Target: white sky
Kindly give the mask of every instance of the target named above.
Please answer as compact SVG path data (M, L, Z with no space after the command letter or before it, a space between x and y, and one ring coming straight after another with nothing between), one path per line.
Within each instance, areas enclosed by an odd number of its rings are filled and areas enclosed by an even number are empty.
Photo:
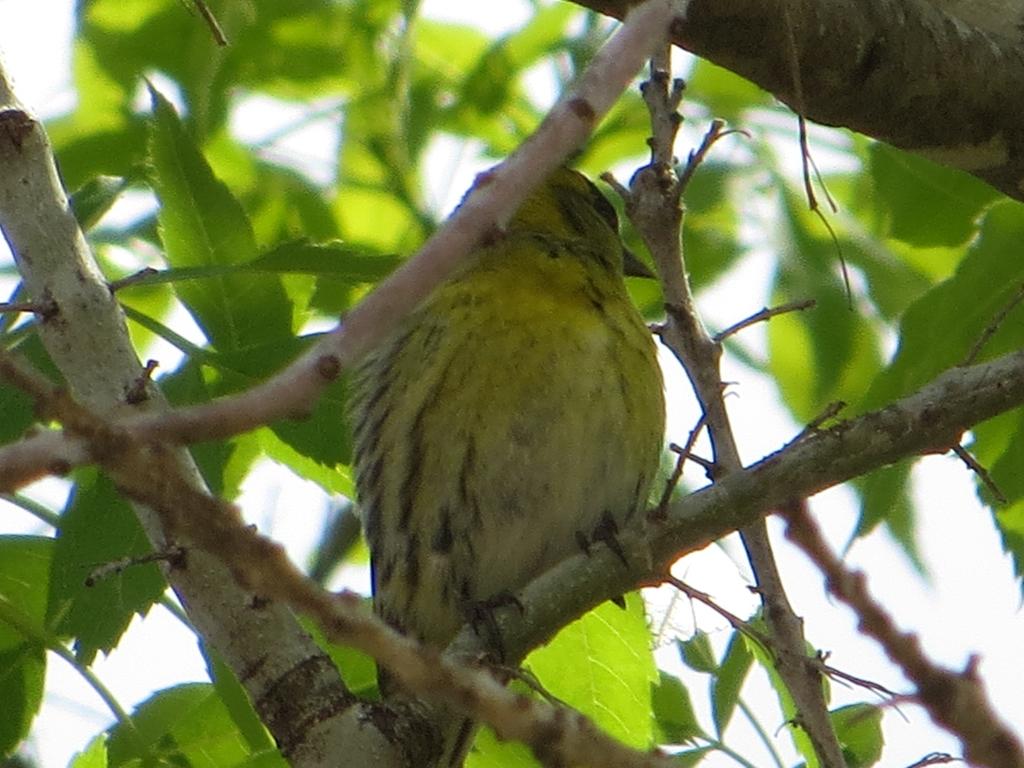
M903 628L920 633L925 650L935 659L959 668L973 652L980 654L982 674L997 710L1024 735L1024 622L1020 610L1021 596L986 510L977 503L970 474L953 457L923 459L913 479L920 512L920 549L933 577L927 583L908 568L904 557L883 533L854 545L847 562L868 571L872 590ZM68 83L71 0L0 0L0 53L22 100L44 117L63 113L74 99ZM159 607L144 621L136 620L118 649L93 667L124 705L132 707L155 690L185 680L204 680L206 675L192 636ZM858 637L851 614L824 597L819 575L798 552L777 536L781 565L796 610L805 617L808 636L816 646L831 653L831 665L902 691L906 685L873 643ZM46 704L36 722L33 748L44 768L62 766L112 719L91 689L63 661L51 656L48 668ZM322 500L310 484L268 470L253 480L241 502L250 518L275 531L299 562L304 562L320 524ZM779 404L770 383L726 357L723 378L736 383L729 403L745 461L754 461L782 445L798 430ZM735 540L690 557L677 566L677 573L736 613L747 616L755 604L729 555L740 552ZM711 326L724 327L764 306L769 279L766 258L743 263L723 290L703 294L700 306ZM905 766L936 750L959 754L957 743L930 725L920 709L903 705L901 715L890 709L884 724L888 744L882 765ZM851 493L842 488L820 494L812 503L834 547L844 546L856 522ZM500 3L505 16L494 12L495 4L442 3L426 3L434 17L476 17L474 23L495 32L525 17L524 3ZM686 381L666 356L665 367L670 389L670 438L682 443L697 415ZM47 532L21 511L0 505L0 533ZM697 608L698 622L720 642L729 634L723 620ZM762 766L769 762L751 734L740 734L736 746ZM671 614L670 624L686 634L692 629L690 606L682 604ZM869 694L835 688L837 703L871 699ZM451 156L441 152L431 162L439 175L452 173ZM744 332L753 348L764 350L764 325ZM762 682L750 697L755 710L772 696ZM455 190L468 184L473 168L457 166ZM708 712L703 689L698 685L690 691L699 712ZM705 766L735 765L722 755L705 760ZM667 599L664 592L651 595L652 605L664 605ZM663 648L658 659L670 665L674 652ZM10 258L0 244L0 261ZM770 731L780 723L768 721Z

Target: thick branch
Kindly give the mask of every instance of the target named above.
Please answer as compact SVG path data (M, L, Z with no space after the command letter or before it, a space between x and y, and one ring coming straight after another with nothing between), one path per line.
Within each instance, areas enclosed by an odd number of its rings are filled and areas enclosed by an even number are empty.
M691 0L683 22L674 27L675 44L753 81L806 117L822 124L846 127L978 176L1011 197L1024 200L1024 127L1018 117L1024 112L1024 48L1021 44L1024 10L1016 0L965 3L945 0ZM618 18L630 4L630 0L576 0L581 4Z

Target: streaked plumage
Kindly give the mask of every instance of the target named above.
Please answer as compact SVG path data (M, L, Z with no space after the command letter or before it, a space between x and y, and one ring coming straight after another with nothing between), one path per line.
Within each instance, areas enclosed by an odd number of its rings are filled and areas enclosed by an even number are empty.
M587 536L608 516L621 527L638 524L659 459L664 417L662 385L651 335L627 295L622 275L622 247L613 208L584 176L563 168L527 200L498 241L480 249L458 273L432 293L395 335L370 354L356 377L353 399L358 487L371 554L375 608L387 621L430 644L443 648L466 621L468 607L519 589L543 570L579 550L579 534Z

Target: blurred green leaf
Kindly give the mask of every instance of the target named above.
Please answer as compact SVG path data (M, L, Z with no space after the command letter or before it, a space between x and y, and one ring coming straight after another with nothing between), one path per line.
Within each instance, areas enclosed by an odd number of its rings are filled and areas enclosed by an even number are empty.
M884 523L917 571L924 576L925 568L915 537L915 516L910 483L914 460L908 460L878 469L856 480L854 484L859 493L861 503L858 524L853 536L859 538L866 536L880 523Z
M978 494L981 500L993 508L994 521L1001 536L1003 547L1011 556L1018 579L1024 577L1024 479L1020 470L1024 457L1024 409L1019 408L978 425L973 431L974 440L970 447L972 453L982 465L988 469L991 479L1007 499L1007 504L998 504L993 497L991 489L977 479Z
M872 142L868 151L868 171L873 182L873 211L882 219L876 227L880 233L920 246L958 245L966 242L977 231L977 219L988 204L1000 197L992 187L965 173L935 164L919 156L898 150L880 142Z
M984 218L980 237L971 245L955 274L926 293L907 310L901 322L899 348L892 362L876 379L857 407L860 412L878 408L918 388L943 371L964 361L999 315L1008 308L1024 284L1024 260L1017 258L1024 233L1024 207L1014 202L1002 202L991 207ZM1018 304L1002 321L980 351L977 359L982 360L1024 345L1024 305Z
M782 194L783 226L779 226L780 250L789 256L779 262L772 303L810 299L816 302L814 309L775 317L768 325L770 372L775 377L785 402L799 421L809 422L835 401L849 402L860 399L880 367L878 331L859 313L853 310L840 271L839 252L824 226L789 190Z
M704 747L696 749L683 751L673 754L673 762L681 768L690 768L699 764L711 753L715 751L714 747Z
M830 718L841 745L847 768L868 768L878 763L884 746L884 739L881 728L881 724L883 712L880 708L866 704L853 704L831 711Z
M345 240L360 249L372 252L409 254L422 243L426 232L420 213L407 201L390 189L348 183L341 188L335 202L335 208L341 230Z
M253 434L245 434L223 441L209 441L192 445L188 448L207 486L213 494L231 499L238 495L243 481L260 453L258 438ZM202 365L194 360L187 360L175 371L158 379L160 387L172 405L177 407L208 402L213 396L210 386L203 377Z
M123 177L100 175L90 180L76 190L70 197L69 202L80 227L86 231L92 228L112 206L128 185L128 180Z
M25 738L42 703L46 664L46 637L50 635L47 622L47 597L54 540L43 537L0 535L0 713L0 755L9 754Z
M472 749L465 763L466 768L540 768L540 763L535 759L527 746L519 742L499 740L489 727L483 725L478 732Z
M659 744L682 744L704 735L704 731L700 726L693 709L688 690L680 679L665 672L661 672L659 682L653 686L651 692L655 731L655 741Z
M1000 533L1004 550L1012 555L1015 573L1019 580L1024 579L1024 500L1019 500L1002 507L996 511L995 517Z
M325 638L319 627L312 621L303 619L302 624L321 648L325 650L337 668L347 688L355 695L366 698L375 699L379 697L377 678L377 666L373 658L349 646L336 644Z
M736 204L729 192L730 180L737 172L736 167L704 162L688 183L685 195L686 213L684 218L683 245L687 268L695 290L708 285L735 264L744 251L739 236L739 218Z
M743 640L752 656L767 674L770 683L778 698L785 729L789 734L797 751L809 765L817 765L817 759L811 741L803 729L796 725L796 706L788 689L776 670L772 656L761 644L744 635ZM754 629L764 634L769 634L763 617L758 617L750 622ZM822 677L822 684L825 690L825 702L829 700L827 679ZM808 644L806 650L809 656L814 652Z
M18 438L33 424L37 421L34 404L31 398L19 389L4 382L0 382L0 412L3 416L0 420L0 440L4 443L12 442ZM12 347L11 352L24 364L45 375L55 383L62 383L62 378L50 359L37 334L33 330Z
M256 713L245 690L233 672L224 662L221 656L205 642L200 642L200 650L203 655L213 686L242 737L251 751L257 753L269 750L275 752L283 766L284 762L277 750L272 738Z
M153 186L161 201L160 232L168 261L172 267L202 267L232 265L251 261L256 255L256 245L250 224L240 205L223 183L216 179L192 140L188 136L170 104L155 90L151 88L154 110L150 139L150 156ZM292 336L291 309L279 280L270 276L243 275L237 273L200 282L176 284L176 292L213 345L222 351L230 352Z
M719 665L712 648L709 635L702 630L697 630L690 639L677 641L681 659L687 666L696 671L715 675L719 670Z
M201 281L250 274L269 274L309 276L321 281L333 281L350 291L355 285L378 282L403 261L400 257L385 255L368 255L364 252L350 248L338 242L317 243L301 240L281 243L254 259L244 264L225 264L164 269L143 277L124 290L133 295L140 287Z
M717 675L712 679L712 712L718 737L721 740L739 700L743 684L752 665L753 657L747 646L747 642L740 632L734 632L728 644Z
M108 764L108 758L106 746L107 737L105 732L99 734L90 741L86 748L74 756L69 764L69 768L107 768Z
M759 106L767 106L771 104L771 97L759 87L737 75L704 59L698 59L687 81L687 93L692 94L706 107L711 117L723 119L734 124L742 124L746 111Z

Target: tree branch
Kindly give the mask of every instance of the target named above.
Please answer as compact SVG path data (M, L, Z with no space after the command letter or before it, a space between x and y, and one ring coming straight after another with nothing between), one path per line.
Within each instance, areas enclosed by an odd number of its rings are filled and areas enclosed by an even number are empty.
M41 339L79 402L102 414L167 413L166 404L156 387L146 386L147 401L129 406L126 395L137 390L146 375L131 346L121 310L99 270L68 204L44 130L17 102L0 67L0 226L14 255L29 296L56 309L36 322ZM251 594L240 589L217 558L195 550L185 567L163 570L198 631L220 653L240 681L292 765L313 768L337 764L329 753L345 742L345 729L338 726L340 717L353 709L355 701L341 683L332 662L304 632L286 606L254 602ZM134 509L155 550L190 544L173 540L152 508L137 504ZM162 454L166 472L186 479L195 490L205 487L187 450L167 451ZM65 455L59 450L49 457L49 469L63 474L83 455L81 443ZM25 469L22 456L9 466L5 455L1 474ZM42 434L43 442L52 443L53 434ZM377 753L389 746L381 741Z
M644 90L653 128L651 164L634 175L627 211L652 254L662 281L668 320L659 333L664 344L674 353L686 372L701 407L714 454L711 476L714 483L743 468L724 399L724 387L720 372L721 344L710 336L699 316L686 273L680 238L682 180L674 176L672 152L676 129L681 121L677 109L682 92L680 85L669 90L667 73L659 70L668 63L667 46L658 66L652 60L652 75ZM819 667L808 659L801 621L792 609L780 577L764 519L758 519L739 531L752 568L771 640L770 648L774 665L794 704L793 721L807 736L820 763L827 768L845 768L841 748L829 718ZM716 122L706 136L701 151L692 154L683 178L688 178L722 128Z
M20 449L0 451L0 485L16 487L42 472L63 472L81 461L98 461L136 500L161 501L137 485L146 476L155 493L160 479L177 482L176 493L204 497L201 481L186 451L170 451L165 444L226 437L285 416L304 415L331 379L386 334L494 227L503 224L533 187L579 146L640 69L653 45L663 45L669 25L670 2L650 0L631 16L595 59L569 96L561 99L530 142L477 184L485 193L472 195L454 216L443 237L430 240L418 258L399 269L314 350L268 382L241 395L196 408L166 412L157 389L148 385L146 407L127 407L126 395L147 379L128 341L123 315L101 275L67 203L43 129L17 104L0 72L0 222L33 299L52 302L58 311L37 326L46 346L80 401L98 414L124 414L97 452L96 435L76 427L62 438L47 433L23 442ZM418 764L415 751L399 757L393 745L403 742L387 724L378 722L348 694L331 662L299 627L285 606L256 599L237 587L218 560L169 535L168 518L141 504L137 513L156 549L180 544L190 550L187 567L171 569L167 574L200 634L224 655L291 764L301 766L335 765L338 754L358 755L368 765ZM540 746L542 735L559 735L569 746L555 745L587 755L596 749L591 727L556 714L546 724L513 697L511 706L541 730L519 736ZM135 472L147 458L164 463L163 473ZM117 441L140 448L133 459L116 448ZM644 759L621 764L656 765ZM620 753L612 745L604 751L613 756Z
M472 660L440 655L436 650L400 633L371 612L361 596L347 591L338 595L323 589L292 565L281 545L261 535L245 523L238 508L195 487L181 474L168 470L169 447L141 441L80 404L35 373L15 363L7 352L0 351L0 377L34 397L38 409L83 438L99 465L112 477L121 492L159 514L164 529L190 545L178 555L173 571L187 570L191 561L203 552L212 554L226 566L234 580L248 592L313 617L330 640L357 648L387 667L404 687L429 700L450 702L463 713L489 723L502 738L525 742L546 765L584 765L594 768L670 768L676 763L657 751L647 754L628 748L600 731L589 719L574 711L515 693ZM403 747L405 765L423 768L422 752L409 743L425 733L409 712L404 723L394 725L395 713L368 705L365 717ZM280 713L283 718L303 716L286 708ZM337 765L338 746L327 755ZM292 689L290 698L305 692Z
M670 504L663 522L654 517L645 532L623 531L619 541L630 567L624 567L619 556L602 545L566 560L535 579L519 596L526 610L521 617L517 611L497 616L506 651L511 658L519 658L532 648L547 642L559 626L582 615L590 608L638 586L659 583L670 565L680 558L783 507L793 498L807 498L821 491L909 457L943 452L958 443L963 432L983 421L1024 404L1024 350L978 365L950 370L922 389L882 409L804 436L758 462ZM472 632L464 630L454 645L465 648L472 646Z
M958 737L963 744L965 757L970 764L1000 768L1024 768L1024 748L1014 733L1001 722L991 708L977 674L978 657L971 657L963 673L956 673L933 664L924 654L916 636L898 630L890 617L868 592L864 573L848 570L830 550L807 512L800 507L786 511L787 534L826 575L828 590L853 609L859 619L859 628L878 642L889 657L917 687L917 699L927 710L934 721Z
M1009 196L1024 200L1024 126L1017 117L1024 112L1024 48L1021 44L1024 10L1016 0L961 2L950 0L766 0L691 0L683 21L673 27L673 43L752 81L810 119L825 125L846 127L977 176ZM618 18L632 4L631 0L576 0L579 4ZM793 62L798 66L799 81L794 83ZM783 25L786 17L794 23L789 31Z

